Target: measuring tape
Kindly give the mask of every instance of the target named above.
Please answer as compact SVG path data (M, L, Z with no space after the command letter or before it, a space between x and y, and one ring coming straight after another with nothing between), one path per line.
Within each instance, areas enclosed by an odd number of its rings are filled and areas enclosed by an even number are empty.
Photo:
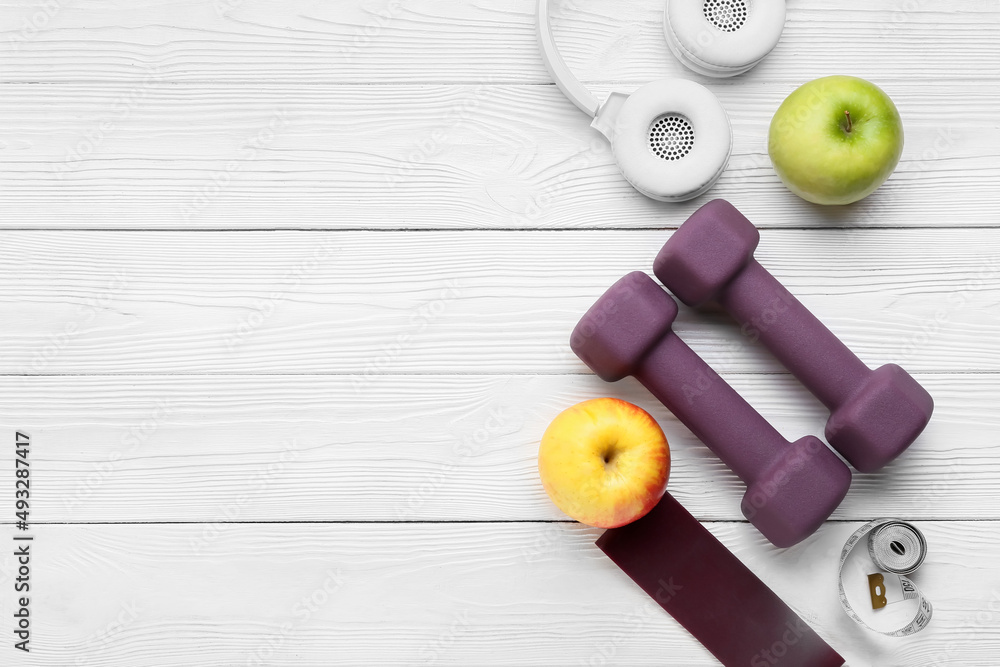
M919 568L927 553L926 541L920 530L908 523L893 519L877 519L867 523L853 533L844 546L839 563L839 595L841 603L849 617L866 629L889 636L900 637L914 634L928 626L934 608L907 576ZM904 625L895 630L887 631L872 627L876 620L882 621L895 619L896 625L904 612L899 608L866 611L865 618L855 610L855 606L865 609L870 594L872 608L877 605L883 607L915 599L913 615L902 616ZM887 602L889 587L893 588L893 597L901 596L899 600ZM898 580L898 589L890 576L883 578L879 572L895 575ZM867 550L854 549L867 537ZM863 584L866 576L870 579L868 584ZM845 579L851 582L845 587Z

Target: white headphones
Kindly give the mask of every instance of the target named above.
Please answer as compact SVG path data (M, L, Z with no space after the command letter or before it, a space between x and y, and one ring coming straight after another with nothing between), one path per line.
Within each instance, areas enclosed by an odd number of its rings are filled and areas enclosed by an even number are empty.
M698 196L713 186L726 167L732 148L732 132L728 116L719 101L708 89L694 82L681 79L665 79L646 84L630 95L613 91L602 104L570 71L556 48L549 16L549 0L538 0L538 37L544 63L556 84L569 100L595 120L591 124L610 141L616 161L626 180L641 193L658 201L681 202ZM712 69L713 76L727 76L748 70L768 53L777 41L784 19L784 0L673 0L668 2L665 14L666 34L685 35L670 46L686 66L697 71ZM767 48L746 36L751 32L741 33L754 16L761 15L761 22L771 26L771 21L764 21L764 9L773 14L780 4L780 22L776 34L767 34ZM739 62L736 56L745 53L753 61ZM687 59L680 57L679 50L688 55ZM742 42L754 42L752 49Z
M778 43L785 21L785 0L667 0L664 15L664 32L670 51L688 68L700 74L715 77L728 77L746 72L762 60Z

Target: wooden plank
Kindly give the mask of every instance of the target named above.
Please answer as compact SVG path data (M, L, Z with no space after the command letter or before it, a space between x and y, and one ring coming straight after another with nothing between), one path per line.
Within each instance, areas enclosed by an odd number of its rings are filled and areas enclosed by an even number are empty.
M392 82L434 81L450 83L488 80L539 84L548 81L534 41L534 0L507 0L485 4L407 0L372 0L360 3L270 2L223 0L194 4L177 0L17 0L0 18L0 55L3 81L135 80L151 70L170 81L211 81ZM790 4L784 37L770 58L747 77L767 81L800 81L824 74L848 71L879 78L996 80L1000 56L996 48L997 5L989 1L920 0L910 3L887 0L851 4L828 1ZM662 1L650 0L625 4L598 0L577 0L572 8L556 12L557 38L570 65L586 80L639 82L670 75L693 76L671 57L662 37Z
M6 640L0 648L3 663L35 667L73 664L118 667L286 664L309 665L392 664L563 665L590 664L711 666L717 662L592 545L599 531L566 524L230 525L199 553L190 544L203 529L202 525L39 526L33 530L31 653L23 656ZM854 665L915 664L991 665L1000 647L1000 571L994 559L970 556L997 552L999 525L994 522L921 523L932 549L916 580L936 606L930 628L904 641L870 634L854 625L840 609L834 587L836 556L855 524L829 524L808 542L783 552L765 546L746 524L709 524L710 529ZM13 613L10 595L0 598L5 619ZM11 578L12 557L5 552L5 578ZM9 544L10 525L4 525L0 535Z
M587 373L567 346L574 323L606 288L631 269L647 269L669 231L467 232L142 232L6 231L0 244L0 301L3 305L5 340L0 372L11 374L108 373L323 373L370 375L386 373ZM916 372L1000 371L998 323L1000 230L845 230L766 230L756 256L863 359L873 364L895 361ZM720 372L780 372L781 368L759 344L753 344L720 313L696 314L684 309L676 330Z
M663 426L672 448L670 491L701 519L739 520L744 485L636 382L607 385L593 376L379 376L373 378L300 376L76 376L8 378L0 390L0 424L12 440L15 429L32 436L33 516L37 521L275 521L566 520L544 494L536 469L538 443L547 425L561 410L590 397L617 396L647 408ZM996 456L998 374L919 375L937 401L934 420L910 451L878 474L856 474L852 490L834 518L861 519L890 514L925 519L1000 518L1000 468ZM737 376L726 378L789 439L823 433L827 412L788 376ZM0 449L0 466L13 467L12 450Z
M228 229L271 228L658 228L676 226L712 196L730 198L761 227L830 227L997 226L1000 198L994 185L1000 176L995 157L1000 130L992 120L1000 100L1000 86L971 86L964 80L934 83L914 78L883 81L905 118L907 138L901 165L880 192L855 206L829 209L810 205L789 193L776 177L767 154L766 137L771 115L796 84L757 80L716 84L734 123L735 145L730 167L713 191L692 202L671 205L654 202L635 192L620 175L609 148L576 109L551 86L355 85L342 86L173 84L161 79L128 83L46 85L0 84L0 196L6 225L14 227Z
M646 268L671 229L708 197L674 207L650 202L629 189L581 116L553 88L534 45L532 0L479 3L377 0L352 3L144 0L12 0L0 15L0 204L7 229L0 237L0 309L5 333L0 365L0 430L32 432L32 572L33 653L0 644L0 664L104 666L260 664L716 664L592 546L599 532L564 520L539 487L535 465L538 437L554 414L577 400L613 394L647 407L665 427L673 448L672 491L792 605L854 664L988 665L1000 654L1000 571L995 558L1000 512L995 399L1000 393L997 164L1000 7L986 0L940 0L792 3L780 47L758 69L731 81L710 81L687 72L667 53L660 29L662 0L625 3L578 0L556 17L559 41L574 71L601 92L665 76L693 77L715 90L732 115L737 143L730 169L711 195L729 197L765 230L759 257L868 362L898 361L918 374L937 400L936 418L912 450L879 475L859 475L837 518L804 544L778 552L739 519L739 482L637 384L597 381L567 350L568 330L597 294L626 270ZM908 130L903 162L883 190L859 205L831 210L809 206L783 190L765 156L766 123L784 96L805 80L838 72L874 79L897 100ZM932 554L916 580L937 606L931 629L905 642L866 635L841 614L832 589L836 555L856 523L875 514L921 520ZM677 329L788 437L821 432L826 413L802 388L719 314L682 311ZM15 575L12 549L0 551L0 588L9 592ZM0 595L0 617L13 618L12 595ZM0 522L0 539L11 545L12 525ZM10 471L12 452L1 448L0 466Z

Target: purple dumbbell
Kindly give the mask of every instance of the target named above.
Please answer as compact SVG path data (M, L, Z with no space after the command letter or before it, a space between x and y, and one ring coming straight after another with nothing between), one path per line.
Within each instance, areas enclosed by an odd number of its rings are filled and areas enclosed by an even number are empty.
M571 340L572 350L601 378L612 383L632 374L748 485L741 508L745 516L777 547L791 546L810 535L823 523L844 498L852 481L848 467L818 439L810 435L790 444L769 423L670 329L678 310L675 301L645 273L633 272L620 279L592 306L575 328Z
M760 235L752 223L726 200L716 199L697 210L664 245L654 262L654 274L682 301L691 307L715 300L743 326L744 333L758 338L832 413L826 427L826 439L859 471L870 472L881 468L902 453L924 429L933 411L933 398L906 371L892 363L872 371L753 257Z

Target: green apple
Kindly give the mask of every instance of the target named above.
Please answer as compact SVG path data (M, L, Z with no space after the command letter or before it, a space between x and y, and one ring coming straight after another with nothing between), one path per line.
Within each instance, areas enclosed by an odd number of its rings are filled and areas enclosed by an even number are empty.
M866 80L849 76L828 76L804 84L789 95L777 110L770 124L768 151L777 174L789 190L810 202L827 205L849 204L864 198L876 190L892 173L900 159L904 138L901 118L893 102L883 90Z

